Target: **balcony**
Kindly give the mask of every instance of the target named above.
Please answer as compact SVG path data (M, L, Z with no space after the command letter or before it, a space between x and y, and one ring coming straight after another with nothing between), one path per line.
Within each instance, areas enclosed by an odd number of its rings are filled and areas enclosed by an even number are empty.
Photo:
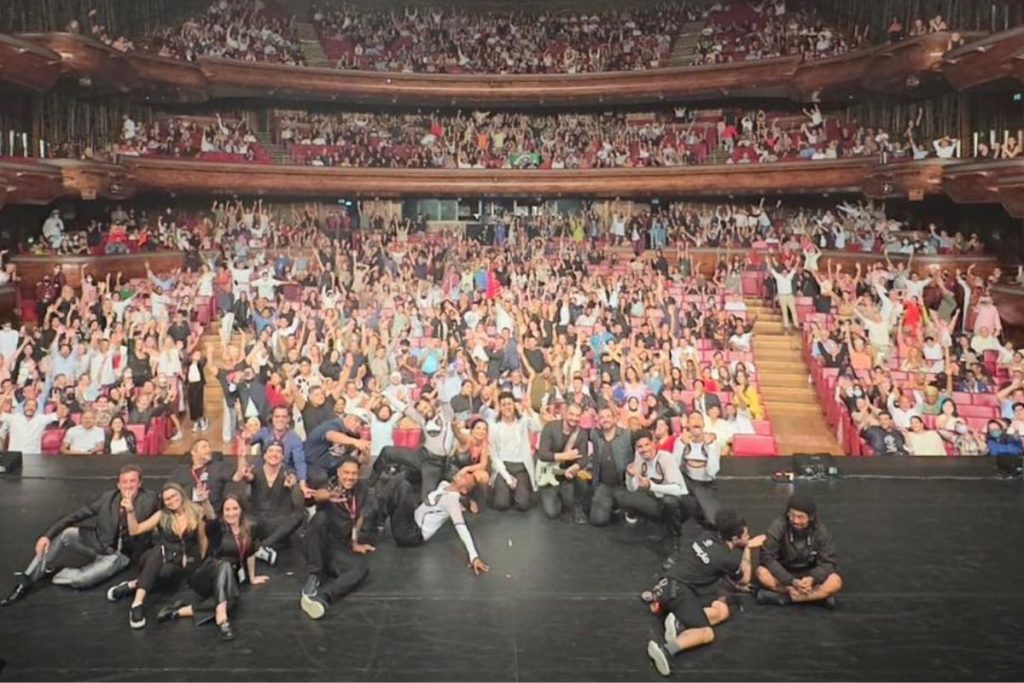
M230 97L257 97L263 100L444 107L522 107L611 105L751 98L786 98L801 102L818 99L847 101L851 96L875 93L903 94L942 80L943 56L950 37L947 33L928 34L893 45L883 45L824 60L803 62L800 57L629 72L533 75L451 75L349 71L201 58L194 64L137 53L121 53L86 36L63 32L4 37L2 78L38 89L48 89L62 73L77 77L80 85L96 94L130 94L151 102L197 102ZM22 62L32 62L42 73L38 81L20 76ZM32 44L38 49L19 52L11 45Z

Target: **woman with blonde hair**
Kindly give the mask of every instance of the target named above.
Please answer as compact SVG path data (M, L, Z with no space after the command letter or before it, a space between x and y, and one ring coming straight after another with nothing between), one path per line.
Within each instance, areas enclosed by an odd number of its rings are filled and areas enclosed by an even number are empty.
M179 601L160 609L156 620L163 622L175 619L192 617L196 626L214 621L217 627L218 637L227 641L234 640L234 632L228 619L229 610L234 607L240 596L239 582L244 577L252 586L268 583L269 577L255 574L255 550L261 544L253 537L253 525L243 505L240 497L232 494L224 499L220 519L209 521L205 525L210 551L200 566L189 578L190 587L202 598L202 602L189 604Z
M192 502L180 485L167 482L161 492L162 508L147 519L140 521L136 519L134 510L129 503L122 503L128 531L133 537L156 532L156 542L140 559L140 573L136 579L119 583L107 590L107 600L115 602L134 594L129 614L129 624L134 630L146 627L144 604L147 596L156 586L167 585L174 586L193 573L206 553L208 544L204 519L212 519L214 514L208 500L208 491L204 485L197 486L195 493L202 502L200 506Z

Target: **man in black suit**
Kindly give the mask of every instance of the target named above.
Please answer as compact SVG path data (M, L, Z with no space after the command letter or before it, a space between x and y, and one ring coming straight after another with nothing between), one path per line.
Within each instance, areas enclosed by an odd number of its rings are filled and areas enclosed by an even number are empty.
M555 518L560 516L564 508L572 508L575 523L585 524L589 521L583 510L583 504L592 475L592 466L589 448L589 430L579 427L583 409L576 405L568 405L565 410L563 419L549 422L541 432L537 452L537 459L545 464L538 466L537 481L542 507L547 517Z
M704 382L697 378L694 383L693 411L701 414L706 417L709 409L713 406L718 406L721 410L721 403L717 395L706 393L704 386Z
M159 509L159 500L156 494L142 489L142 471L137 465L125 465L120 470L116 489L107 492L57 521L37 540L33 559L21 576L18 584L0 606L7 607L24 598L36 583L46 577L52 576L52 583L81 589L94 586L112 577L127 567L148 545L146 538L130 536L122 498L132 499L136 519L147 519ZM76 568L65 566L70 554L87 557L87 564ZM79 523L95 518L95 526L91 528L79 527Z

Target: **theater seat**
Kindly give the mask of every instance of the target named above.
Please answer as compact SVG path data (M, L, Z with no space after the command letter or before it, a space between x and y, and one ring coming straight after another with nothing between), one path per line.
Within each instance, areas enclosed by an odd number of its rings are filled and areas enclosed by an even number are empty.
M422 434L422 430L418 427L413 429L395 429L393 435L394 445L398 447L414 449L419 448Z
M43 454L56 454L60 453L61 446L65 435L65 430L61 429L54 429L44 431L41 442L41 449Z
M150 440L146 438L146 425L142 424L128 424L125 428L135 436L137 453L139 455L153 455L150 451Z
M750 435L736 435L733 440L733 456L774 456L778 455L778 448L773 436Z
M999 416L999 411L997 407L989 405L963 405L958 407L959 414L965 418L981 418L992 419Z

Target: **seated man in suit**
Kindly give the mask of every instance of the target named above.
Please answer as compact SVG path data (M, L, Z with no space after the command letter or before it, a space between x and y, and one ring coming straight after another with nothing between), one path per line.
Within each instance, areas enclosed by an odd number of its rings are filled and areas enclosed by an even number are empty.
M112 577L123 570L145 550L148 544L144 538L130 536L122 499L131 500L137 517L148 518L160 508L158 496L142 488L142 471L137 465L125 465L120 469L116 489L105 493L54 523L36 542L35 554L12 593L0 603L4 607L11 605L25 597L36 583L51 575L53 584L79 588L92 587ZM87 563L79 567L68 567L69 554L87 557ZM96 520L93 528L80 527L81 522Z
M692 402L693 411L699 413L703 416L707 416L708 411L712 405L721 407L721 403L717 395L706 393L704 381L697 378L694 382L694 394Z

